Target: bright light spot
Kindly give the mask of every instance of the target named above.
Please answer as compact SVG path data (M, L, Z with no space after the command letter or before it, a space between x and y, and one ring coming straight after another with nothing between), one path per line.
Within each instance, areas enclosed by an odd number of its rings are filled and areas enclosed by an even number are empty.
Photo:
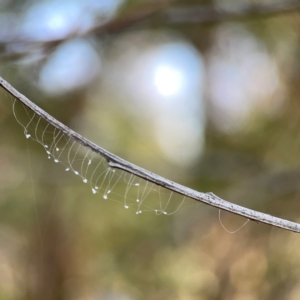
M123 98L127 92L131 100L132 114L137 121L141 134L153 136L162 156L167 160L181 167L189 166L201 155L205 142L205 113L203 97L203 86L204 64L201 54L191 45L185 41L169 41L153 39L151 34L143 32L127 36L126 40L114 45L114 49L120 54L111 61L109 70L106 77L107 83ZM146 51L138 51L135 41L140 41ZM114 87L118 81L118 90Z
M40 85L44 91L54 94L62 94L84 86L94 79L100 69L100 61L97 53L87 41L82 39L73 39L62 43L48 59L48 60L43 67L40 74Z
M275 64L268 52L264 44L259 41L249 32L244 27L230 25L222 26L216 33L216 46L213 50L209 59L208 70L210 80L209 89L211 105L211 111L210 116L216 128L223 132L229 133L234 133L244 130L251 120L255 120L255 115L273 115L280 109L283 99L280 90L280 78Z
M82 17L84 14L84 23L87 21L91 22L90 16L82 13L82 7L71 1L67 1L63 3L59 1L53 1L51 2L48 1L35 4L25 12L24 19L22 23L21 32L26 39L45 41L53 39L61 39L66 37L81 27Z
M176 69L166 66L161 66L159 67L158 67L155 73L155 84L159 92L164 96L170 96L175 94L178 93L182 86L183 81L183 77L182 72Z

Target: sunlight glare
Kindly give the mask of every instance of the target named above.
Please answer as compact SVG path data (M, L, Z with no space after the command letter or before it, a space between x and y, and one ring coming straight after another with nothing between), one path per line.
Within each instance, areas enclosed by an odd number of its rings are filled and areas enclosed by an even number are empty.
M166 66L162 66L158 67L155 73L155 80L154 78L155 85L161 95L165 96L169 96L174 95L179 92L179 91L182 86L183 77L182 72L176 69Z

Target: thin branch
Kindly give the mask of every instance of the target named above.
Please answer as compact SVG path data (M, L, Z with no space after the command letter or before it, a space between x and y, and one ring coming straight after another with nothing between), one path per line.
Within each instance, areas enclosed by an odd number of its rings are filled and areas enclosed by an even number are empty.
M226 211L242 216L250 220L267 224L277 227L300 233L300 224L279 218L253 210L231 203L220 198L212 193L204 193L196 191L164 178L129 162L115 155L93 143L57 120L32 102L25 96L19 92L12 86L2 78L0 76L0 86L22 103L53 126L64 133L72 139L78 142L106 159L110 167L120 169L134 175L158 185L176 193L178 193L195 200Z

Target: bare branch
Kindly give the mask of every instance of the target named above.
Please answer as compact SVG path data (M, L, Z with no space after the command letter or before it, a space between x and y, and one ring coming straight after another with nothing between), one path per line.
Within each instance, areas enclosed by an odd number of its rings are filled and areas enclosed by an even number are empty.
M78 142L106 159L110 167L120 169L134 175L151 182L157 185L195 200L226 211L239 215L251 220L271 225L277 227L300 233L300 224L279 218L253 210L231 203L220 198L212 193L204 193L196 191L164 178L129 162L115 155L93 143L57 120L32 102L25 96L19 92L12 86L2 78L0 76L0 86L22 103L53 126L64 133L72 139Z

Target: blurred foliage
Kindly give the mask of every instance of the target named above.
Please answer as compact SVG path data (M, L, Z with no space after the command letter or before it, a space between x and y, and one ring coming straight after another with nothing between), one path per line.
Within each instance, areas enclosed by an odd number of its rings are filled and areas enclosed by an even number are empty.
M300 205L299 134L299 87L300 73L298 24L300 19L297 11L282 15L254 17L224 22L183 22L179 23L165 22L160 14L147 16L132 26L122 28L126 16L152 11L184 7L229 7L233 10L241 4L264 4L265 1L130 1L121 4L114 14L98 26L99 15L95 14L92 25L105 31L89 30L77 34L88 43L99 57L99 72L88 81L57 94L45 91L40 80L42 70L61 44L77 35L72 31L56 41L34 41L25 39L18 30L27 11L38 1L1 1L0 24L5 23L0 30L1 48L0 74L21 92L64 123L105 148L141 166L200 191L211 191L232 202L297 222ZM22 130L12 114L12 98L1 90L0 100L0 299L102 299L107 300L152 299L209 300L300 299L299 251L300 241L298 235L252 222L232 236L224 231L219 222L217 210L200 204L182 210L171 216L158 216L153 213L138 215L111 201L106 202L94 197L84 184L78 184L78 178L62 171L61 167L46 159L42 147L24 138ZM203 98L205 109L205 144L191 164L177 165L164 155L153 135L153 119L123 89L138 57L154 45L177 40L192 44L201 54L205 66ZM263 107L257 108L238 130L225 132L215 122L216 110L212 98L209 70L220 46L215 35L227 26L245 29L266 51L276 65L279 80L273 93L258 100L249 95L251 102L266 103ZM241 218L222 211L222 222L232 231L245 221ZM130 46L134 48L129 61L118 59ZM113 69L124 77L115 77L111 75ZM86 12L84 10L78 24L83 23ZM90 0L90 10L95 10L96 4ZM274 110L278 96L281 104ZM142 81L134 83L137 90ZM218 116L223 117L226 113L221 111ZM237 40L242 38L232 33Z

